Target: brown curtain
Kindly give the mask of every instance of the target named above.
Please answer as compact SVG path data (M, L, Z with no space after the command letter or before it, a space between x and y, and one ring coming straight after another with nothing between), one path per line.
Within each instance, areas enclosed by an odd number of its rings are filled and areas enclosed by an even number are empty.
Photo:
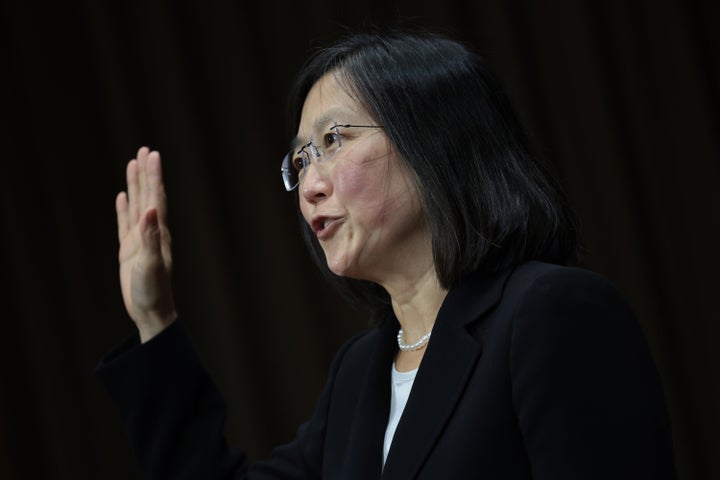
M590 0L556 2L487 0L329 2L325 1L117 1L49 2L45 6L18 0L0 6L0 103L2 310L0 373L0 478L115 479L140 478L124 433L111 405L92 375L98 359L133 330L119 295L114 197L124 186L124 166L141 144L159 149L164 159L176 264L176 289L181 317L230 407L226 436L255 459L265 456L273 445L289 440L313 407L335 350L349 335L367 325L363 314L340 302L311 265L300 241L293 199L281 187L278 165L288 140L284 115L288 88L295 72L315 47L348 29L402 19L456 36L482 51L506 88L544 156L558 165L582 220L588 266L610 277L631 300L645 329L664 382L682 480L720 478L720 394L717 291L720 268L720 50L718 2Z

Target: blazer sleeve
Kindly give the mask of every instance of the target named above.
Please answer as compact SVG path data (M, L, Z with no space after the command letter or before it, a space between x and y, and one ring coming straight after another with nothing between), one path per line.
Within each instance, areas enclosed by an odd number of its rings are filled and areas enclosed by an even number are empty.
M247 466L244 453L227 445L223 432L226 410L224 402L218 390L200 361L180 322L176 321L164 331L145 344L140 344L136 334L103 358L96 369L96 375L118 412L128 436L140 469L148 479L314 479L320 476L325 431L326 415L334 372L344 349L339 352L331 368L331 376L320 398L311 419L300 427L296 437L292 442L274 449L269 459Z
M543 275L534 281L517 304L513 320L510 360L514 403L532 469L533 479L674 479L675 475L671 435L661 383L642 330L630 307L615 288L602 276L580 269L564 269Z

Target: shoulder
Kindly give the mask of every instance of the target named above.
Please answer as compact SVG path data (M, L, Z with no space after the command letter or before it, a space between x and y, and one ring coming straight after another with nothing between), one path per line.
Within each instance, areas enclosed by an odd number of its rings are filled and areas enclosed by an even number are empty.
M455 293L447 311L452 313L452 324L471 325L470 333L487 344L504 345L517 352L517 346L547 349L584 343L597 345L607 340L616 345L620 338L630 339L634 342L642 341L643 333L631 305L619 289L606 277L589 269L532 261L517 266L491 278L480 274L474 276Z
M392 330L392 326L388 325L389 319L378 325L372 326L367 330L357 333L346 340L336 353L331 366L331 376L334 377L341 372L343 376L352 376L358 374L366 368L370 358L378 354L378 350L385 350L388 342L388 332Z
M371 349L375 332L378 328L374 328L370 330L357 333L353 335L345 341L337 351L333 359L331 366L331 373L335 373L340 366L350 358L354 357L363 352L367 352Z
M602 275L587 269L544 264L539 262L531 262L518 267L509 278L506 286L505 295L512 300L509 304L511 323L512 349L514 353L564 351L576 358L591 356L607 359L607 351L622 352L628 356L647 355L648 347L642 327L629 301L609 279Z
M575 285L582 287L599 288L609 288L618 292L610 280L601 274L585 268L566 266L535 261L530 261L517 266L509 277L508 286L513 286L523 288L533 288L542 287L563 286L567 287Z
M513 402L530 456L581 478L590 465L605 478L620 465L625 465L627 478L666 478L662 468L672 469L672 446L661 381L641 325L628 302L609 279L587 269L556 266L533 262L518 267L507 280L506 294L514 300L508 303L508 358Z
M598 273L584 268L555 265L541 262L528 262L517 267L509 277L505 286L503 297L512 299L516 314L522 314L524 310L530 309L534 311L556 310L571 313L573 309L590 309L597 313L611 310L616 313L621 312L632 316L632 308L627 299L612 281Z

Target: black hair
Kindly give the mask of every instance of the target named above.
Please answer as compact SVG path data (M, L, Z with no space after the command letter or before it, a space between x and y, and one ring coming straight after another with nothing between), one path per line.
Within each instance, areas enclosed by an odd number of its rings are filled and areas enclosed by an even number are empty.
M579 255L576 221L561 185L547 164L531 152L527 136L505 94L480 55L462 43L437 33L402 30L388 30L349 34L330 46L317 51L300 71L291 94L290 125L293 133L297 132L304 101L313 85L326 73L333 72L347 90L381 126L415 178L431 231L433 258L440 285L449 289L466 274L477 271L494 273L530 260L538 260L562 264L577 263ZM351 300L358 301L376 312L389 304L389 295L378 284L338 276L329 271L324 254L313 232L300 215L303 237L315 262L336 287Z

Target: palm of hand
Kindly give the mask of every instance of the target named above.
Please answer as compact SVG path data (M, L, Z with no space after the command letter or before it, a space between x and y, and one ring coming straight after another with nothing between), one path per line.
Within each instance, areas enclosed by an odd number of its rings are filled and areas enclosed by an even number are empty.
M118 221L120 281L123 299L126 310L138 327L142 340L146 341L161 331L176 318L171 285L172 262L170 233L167 227L166 214L166 202L161 173L159 154L142 147L138 152L138 158L130 161L127 168L128 191L119 193L116 203Z

